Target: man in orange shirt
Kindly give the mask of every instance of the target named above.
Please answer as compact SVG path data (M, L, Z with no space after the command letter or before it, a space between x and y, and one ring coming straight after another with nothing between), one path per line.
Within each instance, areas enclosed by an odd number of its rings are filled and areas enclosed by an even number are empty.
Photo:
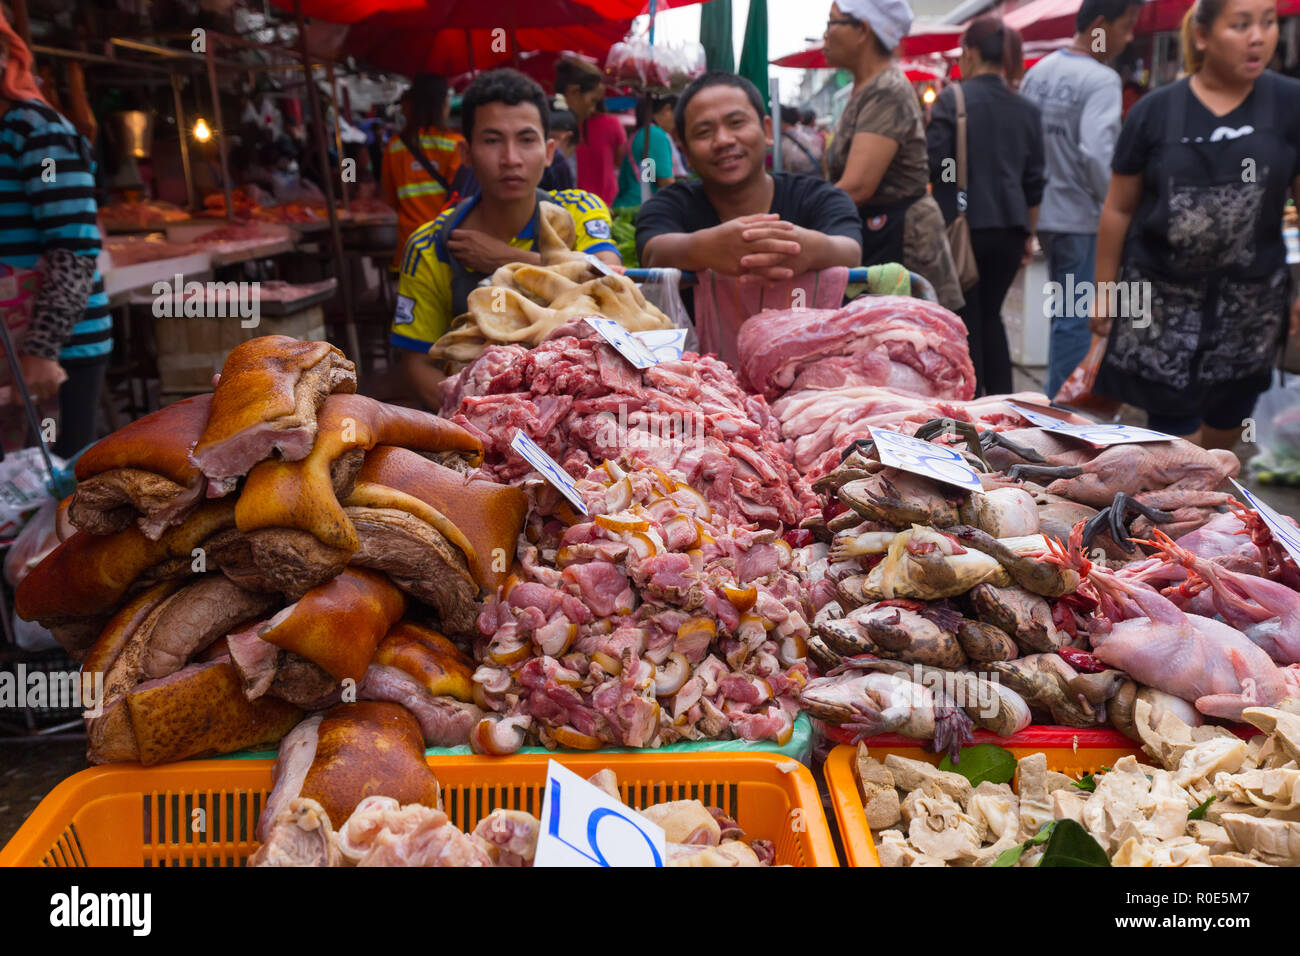
M385 199L398 212L398 239L393 266L398 269L403 249L410 234L423 225L436 219L446 205L461 198L457 193L464 183L460 146L464 141L461 134L448 128L448 86L445 78L430 72L417 75L403 99L405 124L400 134L391 139L385 151L382 178Z

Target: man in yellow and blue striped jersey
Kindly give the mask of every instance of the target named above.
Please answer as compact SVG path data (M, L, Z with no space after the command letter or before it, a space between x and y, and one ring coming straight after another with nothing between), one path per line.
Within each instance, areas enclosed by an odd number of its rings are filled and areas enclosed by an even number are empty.
M501 266L513 262L541 263L537 245L540 200L556 203L572 216L576 234L575 249L594 255L612 265L622 264L613 240L610 213L602 199L578 189L543 191L537 187L554 154L555 144L549 137L549 108L544 92L534 81L513 70L503 69L482 74L471 83L462 100L462 122L468 163L480 185L481 192L444 209L440 216L411 233L400 262L398 296L390 337L391 344L402 350L402 367L409 384L427 407L438 408L444 371L426 356L431 345L449 329L452 318L466 311L469 292Z

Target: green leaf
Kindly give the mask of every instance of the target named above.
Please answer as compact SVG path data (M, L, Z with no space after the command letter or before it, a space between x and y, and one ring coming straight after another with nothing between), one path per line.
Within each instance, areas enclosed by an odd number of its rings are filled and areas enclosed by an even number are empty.
M1109 867L1111 863L1105 851L1083 826L1072 820L1064 819L1057 822L1038 865L1045 867Z
M990 866L997 867L1011 867L1016 865L1025 851L1029 847L1041 844L1048 839L1057 821L1053 820L1044 824L1035 836L1002 852Z
M993 867L1014 867L1023 854L1026 848L1026 843L1020 843L1002 852L991 865Z
M1089 773L1079 780L1071 784L1075 787L1088 792L1095 792L1096 785L1095 774Z
M1026 841L1026 846L1036 846L1048 841L1058 821L1052 820L1043 825L1035 836Z
M1014 777L1017 765L1015 757L1008 749L992 744L980 744L962 748L959 757L959 763L954 764L946 754L938 765L940 770L957 773L967 778L974 787L985 780L995 783L1009 783Z
M1203 820L1210 805L1218 798L1212 795L1200 805L1188 813L1188 821Z

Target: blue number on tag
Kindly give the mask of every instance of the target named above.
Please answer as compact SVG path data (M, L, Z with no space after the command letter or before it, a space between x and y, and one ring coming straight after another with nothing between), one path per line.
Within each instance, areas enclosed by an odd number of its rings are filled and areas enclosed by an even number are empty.
M645 840L651 852L656 867L663 867L663 860L649 835L634 821L610 809L598 808L587 817L586 836L589 848L594 852L594 856L580 847L570 843L561 836L559 831L562 792L560 780L551 778L551 811L548 823L548 834L585 858L603 867L611 866L599 848L597 836L600 822L607 816L631 825Z
M903 463L927 469L935 474L970 485L979 485L979 476L968 466L956 451L906 436L877 429L876 439Z

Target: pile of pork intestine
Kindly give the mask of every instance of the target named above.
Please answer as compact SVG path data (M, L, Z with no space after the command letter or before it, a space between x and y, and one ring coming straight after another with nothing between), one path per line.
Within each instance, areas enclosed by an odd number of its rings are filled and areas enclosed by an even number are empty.
M771 531L733 522L682 480L682 476L622 461L593 468L575 484L591 516L567 523L535 510L517 546L521 572L482 609L474 655L480 664L474 676L476 701L499 720L471 738L477 749L508 753L529 739L575 747L614 745L649 748L679 741L724 738L789 740L807 670L803 659L809 630L805 578L798 566L802 555Z

